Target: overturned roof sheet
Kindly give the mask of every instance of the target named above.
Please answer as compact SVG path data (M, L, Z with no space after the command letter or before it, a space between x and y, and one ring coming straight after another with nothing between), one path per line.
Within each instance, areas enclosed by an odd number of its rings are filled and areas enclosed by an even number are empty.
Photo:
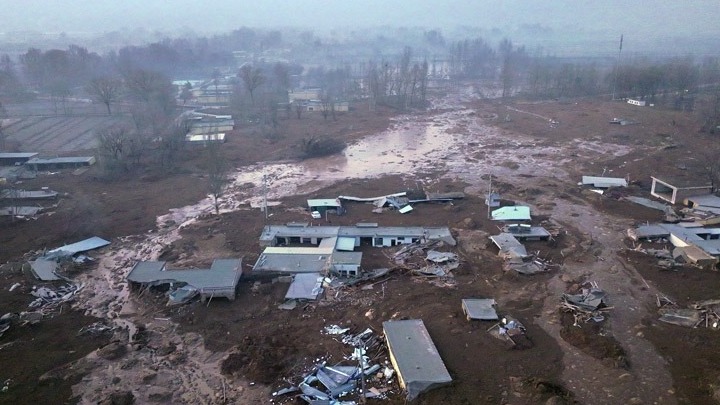
M503 256L521 258L528 256L527 251L524 245L517 240L514 236L508 233L502 233L498 235L490 236L490 238L493 242L499 249L499 255Z
M452 380L422 320L383 321L383 328L387 345L392 363L398 375L401 387L407 391L407 400L411 401L424 392L450 383Z
M530 212L530 208L527 206L507 206L492 211L491 216L492 220L505 221L516 221L529 220L531 219Z
M590 176L582 176L582 185L590 185L597 188L623 187L628 187L627 179L622 178L600 177Z
M109 245L110 242L99 237L92 237L87 239L67 245L48 251L45 256L49 257L72 256L78 253L97 249Z
M38 259L30 262L31 267L31 271L35 277L39 280L44 281L52 281L61 280L61 278L57 276L56 271L58 267L58 263L54 261L50 260L42 259Z
M462 308L468 319L489 320L497 320L498 316L495 307L496 303L494 299L462 299Z
M285 296L285 299L298 299L315 300L322 291L322 283L323 277L318 273L300 273L294 275L291 283Z

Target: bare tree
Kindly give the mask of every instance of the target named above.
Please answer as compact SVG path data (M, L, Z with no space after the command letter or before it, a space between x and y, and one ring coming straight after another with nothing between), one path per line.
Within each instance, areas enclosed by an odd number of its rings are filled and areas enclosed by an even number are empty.
M128 171L128 152L131 136L129 128L123 125L114 125L109 127L102 129L97 132L98 144L98 154L107 174L111 176L115 176Z
M246 64L241 67L238 73L238 77L242 80L245 86L249 93L252 102L254 103L254 94L255 90L265 82L265 76L260 68L254 68L250 65Z
M219 200L223 195L225 191L225 186L227 182L228 166L227 162L222 154L221 154L219 145L211 142L207 147L207 152L206 159L208 174L208 188L213 200L216 215L219 215Z
M50 97L53 103L55 115L58 113L58 107L60 104L63 108L63 112L66 114L68 113L68 109L66 108L66 104L67 98L71 95L71 91L68 83L61 79L51 82L49 86Z
M85 90L98 101L105 105L107 109L108 115L111 115L111 104L117 102L122 92L122 82L118 79L107 77L102 77L91 80Z
M185 105L190 98L192 98L192 86L190 82L186 82L183 86L182 91L181 89L180 97L183 101L183 105Z

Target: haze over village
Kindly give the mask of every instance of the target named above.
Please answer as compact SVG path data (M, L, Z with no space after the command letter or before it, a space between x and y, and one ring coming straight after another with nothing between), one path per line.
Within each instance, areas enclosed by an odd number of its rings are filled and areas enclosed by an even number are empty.
M720 404L720 90L720 7L713 1L385 1L332 2L316 0L246 2L41 0L5 4L0 19L0 365L0 404L423 404Z

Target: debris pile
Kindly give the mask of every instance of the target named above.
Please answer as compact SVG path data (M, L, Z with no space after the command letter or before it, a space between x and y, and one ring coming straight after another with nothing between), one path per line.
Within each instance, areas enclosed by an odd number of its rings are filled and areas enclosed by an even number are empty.
M35 310L43 315L47 315L66 302L72 301L77 293L83 288L83 284L69 283L60 287L55 290L49 287L45 287L33 288L30 294L37 298L29 304L29 308L30 308Z
M304 376L299 384L280 389L272 393L274 403L283 403L298 398L310 404L355 405L367 398L384 399L392 392L391 384L395 373L387 360L382 362L378 361L384 354L382 339L369 328L357 334L349 334L349 328L343 328L337 325L329 325L324 328L323 333L327 335L339 336L341 342L354 348L352 354L345 356L344 361L330 366L326 360L316 359L316 363ZM342 399L354 396L356 400ZM375 353L372 357L368 353Z
M417 276L425 278L438 278L450 285L453 277L452 270L457 269L460 265L457 253L438 251L433 248L443 247L443 241L434 240L424 243L416 243L404 246L395 253L392 257L392 261L401 269L408 270Z
M602 322L605 318L605 313L611 309L604 301L607 294L594 282L587 282L581 286L581 290L579 294L563 294L560 306L561 310L572 313L574 317L574 322L573 326L579 326L579 322L587 322L591 320L595 322Z
M526 330L523 324L510 316L504 316L500 321L488 329L487 331L495 337L508 342L514 347L518 347L527 346L528 342L529 342L526 336Z
M681 326L696 328L702 326L716 330L720 328L720 299L708 300L697 302L691 305L687 308L680 308L677 304L666 297L657 296L657 306L659 307L660 321Z
M114 331L116 327L109 326L103 322L95 322L95 323L82 327L78 332L77 336L83 336L87 335L98 336L106 333L110 333Z

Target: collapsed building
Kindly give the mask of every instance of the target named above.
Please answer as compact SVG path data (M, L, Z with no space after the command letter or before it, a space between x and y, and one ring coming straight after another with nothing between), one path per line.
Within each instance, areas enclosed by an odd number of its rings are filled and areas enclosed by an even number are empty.
M720 228L708 228L698 227L695 223L663 224L642 225L636 228L629 229L627 233L630 238L635 241L666 239L676 248L673 252L673 257L682 257L687 262L696 264L702 267L711 267L717 264L720 258Z
M165 261L141 261L137 263L126 277L132 286L146 288L164 285L169 285L173 287L179 287L176 293L172 292L170 296L171 302L184 302L198 294L202 301L216 297L224 297L230 300L234 300L236 296L236 288L242 273L241 267L242 259L215 259L209 269L167 269Z

